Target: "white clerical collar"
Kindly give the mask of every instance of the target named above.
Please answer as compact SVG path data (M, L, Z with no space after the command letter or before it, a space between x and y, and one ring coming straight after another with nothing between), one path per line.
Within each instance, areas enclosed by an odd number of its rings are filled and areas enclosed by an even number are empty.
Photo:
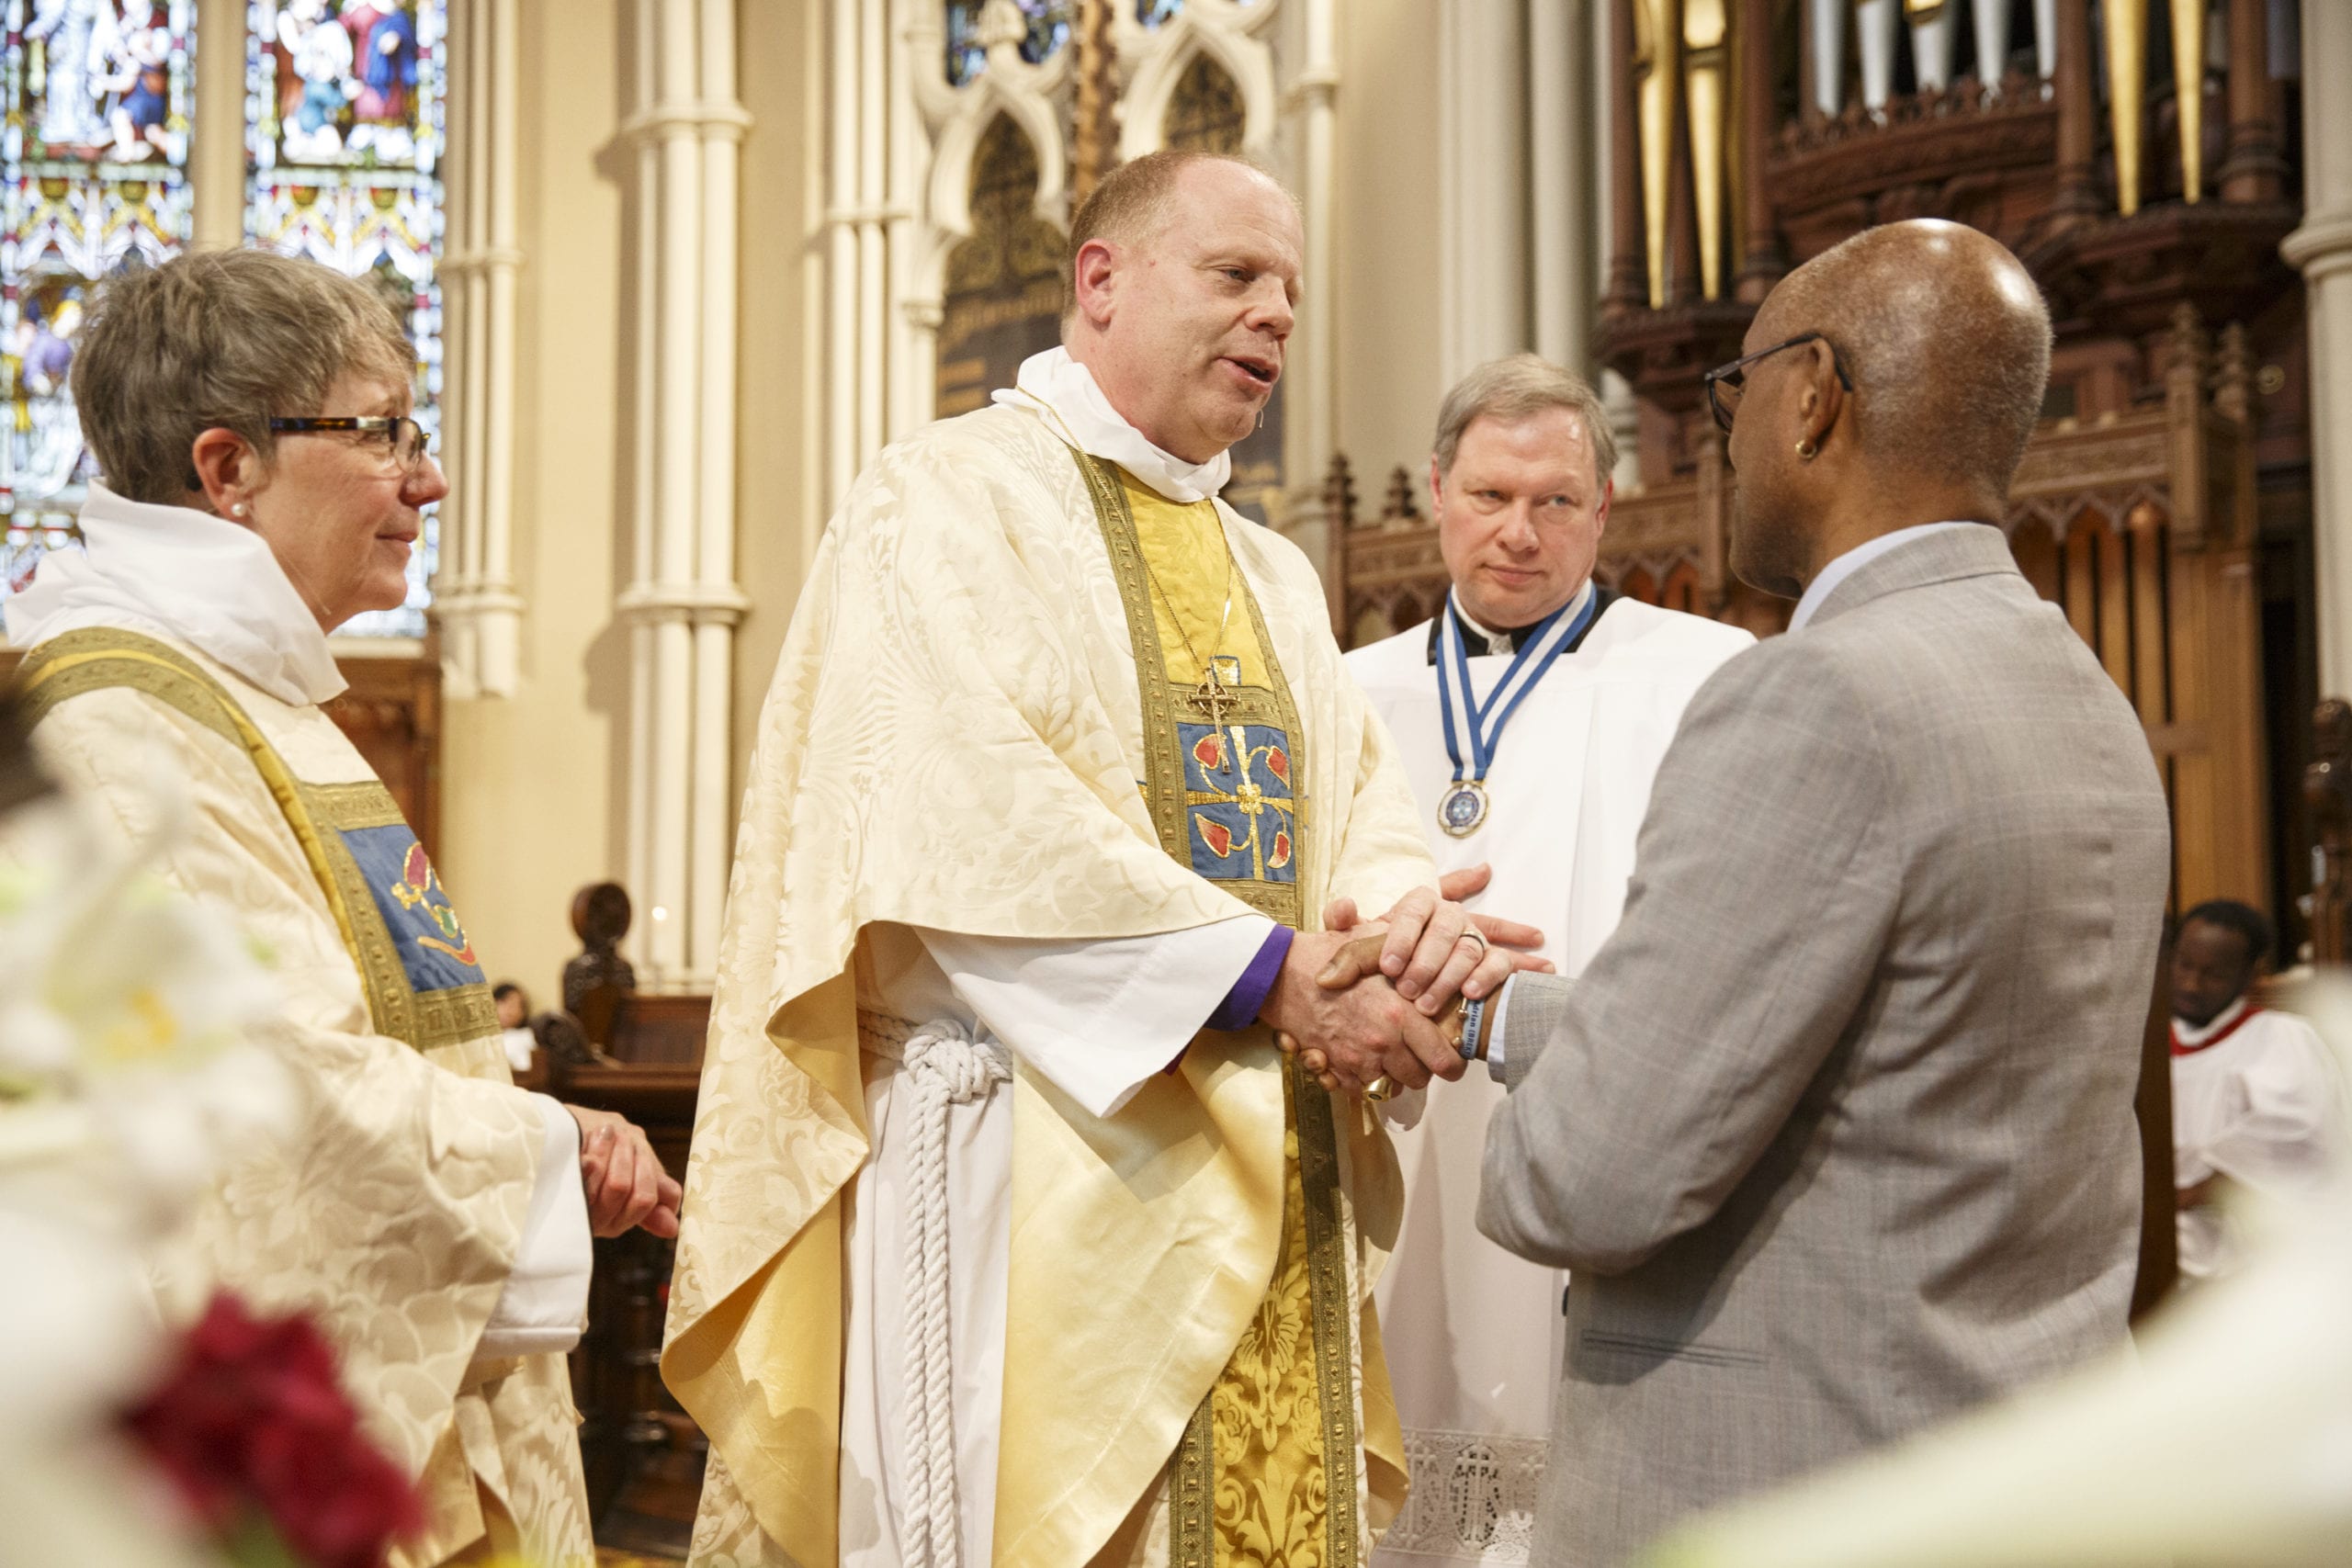
M2234 1026L2249 1010L2252 1002L2246 994L2242 995L2200 1028L2189 1026L2177 1016L2171 1021L2173 1038L2177 1046L2192 1049L2203 1044Z
M1794 633L1809 622L1836 588L1862 566L1894 548L1922 536L1955 528L1984 525L1965 519L1913 525L1874 537L1838 556L1827 564L1806 589L1791 617L1788 630Z
M1491 629L1470 614L1460 599L1458 591L1449 590L1453 611L1464 626L1485 639L1489 656L1508 656L1515 651L1517 634ZM1596 591L1592 580L1589 577L1564 608L1571 621L1578 615Z
M1058 345L1025 359L1019 369L1016 388L993 391L992 401L1029 409L1048 419L1066 441L1091 456L1113 462L1165 499L1185 505L1219 493L1231 477L1231 458L1224 450L1204 463L1190 464L1151 443L1113 406L1089 369Z
M54 551L41 558L33 582L1 606L12 645L24 649L70 630L109 626L163 635L190 645L274 697L297 706L322 703L345 689L324 633L263 538L252 530L194 508L134 502L94 482L78 517L85 549Z

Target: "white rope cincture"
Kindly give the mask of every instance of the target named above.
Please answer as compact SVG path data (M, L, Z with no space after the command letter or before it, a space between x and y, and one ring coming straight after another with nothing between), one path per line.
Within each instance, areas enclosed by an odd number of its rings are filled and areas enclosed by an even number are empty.
M906 1568L959 1568L960 1537L956 1474L950 1324L947 1133L950 1106L979 1100L1012 1077L1011 1055L1000 1043L976 1038L958 1022L943 1020L922 1024L896 1050L912 1104L904 1268L908 1324L905 1370L910 1408L906 1435L906 1500L902 1545Z

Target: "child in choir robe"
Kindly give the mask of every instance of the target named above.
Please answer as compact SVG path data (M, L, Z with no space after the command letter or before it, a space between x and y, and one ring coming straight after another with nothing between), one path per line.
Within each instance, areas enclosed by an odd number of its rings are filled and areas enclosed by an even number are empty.
M2241 903L2219 899L2197 906L2183 919L2172 958L2171 1052L2179 1269L2186 1279L2205 1280L2227 1272L2239 1259L2245 1241L2223 1197L2233 1183L2266 1194L2301 1190L2319 1182L2339 1153L2343 1134L2341 1086L2325 1046L2305 1019L2256 1005L2247 994L2273 944L2271 923L2259 911Z

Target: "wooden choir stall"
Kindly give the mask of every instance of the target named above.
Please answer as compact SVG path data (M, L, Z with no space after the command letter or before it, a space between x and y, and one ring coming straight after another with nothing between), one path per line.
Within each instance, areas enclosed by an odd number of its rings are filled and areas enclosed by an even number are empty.
M673 1256L673 1243L637 1229L621 1237L597 1239L586 1331L571 1359L591 1510L599 1545L660 1556L684 1556L707 1456L704 1436L662 1384L659 1365ZM666 1169L682 1179L685 1171L710 1007L708 996L639 993L631 966L617 952L632 920L630 901L618 884L598 883L578 890L570 915L583 951L565 965L560 1008L533 1017L533 1067L517 1080L569 1102L621 1114L643 1129Z

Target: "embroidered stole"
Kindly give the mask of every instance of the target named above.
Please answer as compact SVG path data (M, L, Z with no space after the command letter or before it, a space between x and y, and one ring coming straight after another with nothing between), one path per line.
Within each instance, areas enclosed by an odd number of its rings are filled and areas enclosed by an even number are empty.
M1080 456L1127 616L1140 682L1147 775L1140 784L1168 854L1281 923L1299 930L1305 919L1306 813L1297 747L1303 731L1255 599L1237 564L1230 570L1222 522L1213 502L1170 503L1104 461ZM1284 1056L1284 1220L1273 1273L1257 1316L1185 1429L1169 1476L1171 1568L1253 1568L1305 1560L1348 1568L1359 1563L1358 1443L1351 1339L1356 1314L1348 1285L1334 1112L1329 1097ZM1194 699L1205 661L1222 655L1238 660L1239 686L1213 708Z
M496 1032L496 1010L485 976L420 843L380 780L318 785L299 780L227 688L177 649L150 637L115 628L91 628L62 635L36 648L19 670L17 683L28 726L36 725L52 706L86 692L123 686L156 698L243 749L277 803L311 871L345 947L363 979L374 1030L427 1051Z

